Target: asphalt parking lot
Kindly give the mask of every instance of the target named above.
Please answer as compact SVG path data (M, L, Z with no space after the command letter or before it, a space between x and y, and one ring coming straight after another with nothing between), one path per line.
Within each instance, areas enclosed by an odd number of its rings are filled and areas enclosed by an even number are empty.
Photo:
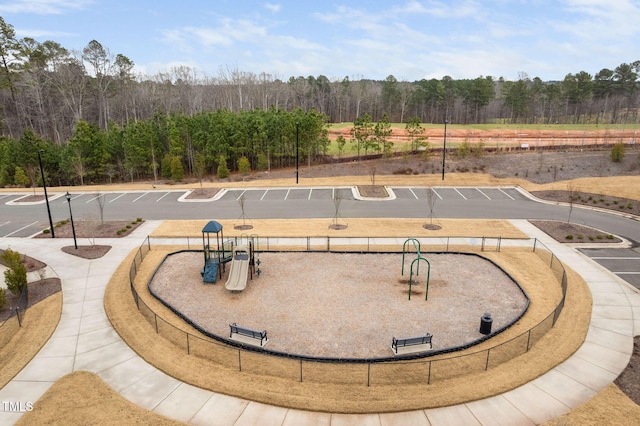
M640 289L640 248L589 248L579 250L596 262L639 289Z

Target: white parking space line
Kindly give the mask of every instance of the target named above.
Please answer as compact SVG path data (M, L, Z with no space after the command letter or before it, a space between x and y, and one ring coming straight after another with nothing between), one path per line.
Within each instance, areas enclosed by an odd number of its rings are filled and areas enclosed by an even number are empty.
M617 275L640 275L640 272L614 272L616 271L612 272Z
M286 194L285 195L284 200L287 200L289 194L291 189L288 189Z
M148 192L146 192L144 193L138 197L133 200L132 202L136 202L138 200L142 198L146 195L150 193Z
M335 187L333 187L332 190L332 200L335 200Z
M501 192L512 200L516 200L514 198L510 196L510 195L500 188L498 188L500 192Z
M246 190L243 190L240 195L236 198L236 201L243 197L244 193L245 195Z
M92 198L91 198L87 201L85 202L88 203L95 200L100 197L104 197L104 194L100 194L96 196ZM73 201L73 198L72 199Z
M34 222L19 229L15 231L4 236L5 237L10 237L10 236L19 232L34 225L38 223L36 220L35 222Z
M308 199L309 201L311 198L313 189L311 188L309 192Z
M433 191L437 197L441 200L443 199L441 195L440 197L440 193L439 195L438 193L435 189L431 188L431 191Z
M8 195L4 195L0 196L0 200L10 196L11 195L6 194Z
M119 198L125 195L127 193L123 193L113 199L109 201L110 203L115 201Z
M640 260L640 257L591 257L591 259L598 260Z
M467 199L460 191L459 192L457 188L453 188L464 200L468 200Z
M478 188L476 188L476 190L486 197L489 200L491 200L491 198L483 192L483 191Z
M4 226L10 223L10 221L8 221L0 225L0 227Z
M168 195L169 193L170 192L166 192L166 193L156 200L156 202L158 202Z
M415 193L412 188L409 188L409 190L413 195L415 198L416 199L418 199L418 197Z
M260 199L260 201L262 201L269 191L268 187L263 194L263 195Z

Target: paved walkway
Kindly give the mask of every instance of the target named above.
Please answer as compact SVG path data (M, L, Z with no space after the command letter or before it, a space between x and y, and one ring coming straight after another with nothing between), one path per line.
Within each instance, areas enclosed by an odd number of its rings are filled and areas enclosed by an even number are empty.
M147 221L127 238L99 241L113 247L107 255L98 260L85 260L63 253L59 248L70 244L68 239L0 239L0 248L8 247L43 261L52 267L62 281L63 305L61 320L52 337L36 356L13 380L0 390L0 401L35 402L59 378L74 371L84 370L96 373L108 384L124 397L144 408L191 424L246 425L296 425L300 424L351 425L492 425L496 424L525 425L539 424L566 413L595 395L614 380L627 365L633 350L633 336L640 333L640 294L629 285L573 249L559 244L527 222L520 220L512 222L527 234L537 238L553 251L560 260L583 275L593 294L593 312L586 341L578 351L566 361L532 382L498 396L455 406L389 414L352 415L309 412L276 407L202 390L168 376L143 360L121 340L107 319L103 305L105 287L114 271L131 250L139 246L160 222ZM16 422L23 413L6 412L0 403L0 424L9 425Z

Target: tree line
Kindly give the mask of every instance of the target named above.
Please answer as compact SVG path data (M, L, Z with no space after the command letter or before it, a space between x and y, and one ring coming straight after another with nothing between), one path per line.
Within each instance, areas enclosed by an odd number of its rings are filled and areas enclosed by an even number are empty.
M70 139L64 144L54 144L27 128L18 139L0 137L0 186L41 186L40 163L46 171L46 180L54 185L79 185L148 179L170 179L181 182L188 175L202 180L206 175L216 174L221 178L227 177L232 169L245 173L251 170L265 170L295 166L296 156L310 164L325 153L329 144L326 116L313 110L305 112L298 108L290 112L272 108L266 110L255 109L236 113L225 110L199 113L189 116L182 113L156 114L148 119L130 123L123 127L111 122L105 131L100 129L97 124L79 120Z
M30 162L18 163L19 156L6 158L7 152L20 152L23 145L45 150L43 160L64 168L60 173L59 182L78 182L159 176L170 157L177 175L181 167L186 173L197 174L199 168L215 170L223 163L234 170L239 158L246 157L252 168L290 165L295 123L298 122L298 136L303 138L305 160L311 162L326 148L326 122L384 123L441 123L445 121L458 124L491 123L638 123L640 61L600 70L593 76L585 71L570 73L561 81L546 81L520 73L516 82L484 75L474 79L426 79L410 82L397 80L392 74L383 80L339 78L332 80L323 75L282 78L273 74L244 72L233 67L220 67L216 76L210 76L190 67L181 66L153 75L135 74L134 61L121 53L115 54L96 40L92 40L80 51L68 50L55 41L16 37L13 27L0 17L0 141L1 178L13 182L16 173L6 163L19 166L33 183L36 178ZM364 141L351 132L358 148L388 149L378 136ZM91 144L102 148L88 149Z

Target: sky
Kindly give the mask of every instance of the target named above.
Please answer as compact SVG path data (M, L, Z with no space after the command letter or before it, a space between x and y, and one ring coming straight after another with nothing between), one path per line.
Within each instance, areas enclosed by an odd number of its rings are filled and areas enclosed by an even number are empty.
M176 1L152 0L0 0L0 16L15 29L17 38L31 37L41 42L53 40L70 50L81 50L92 40L98 40L112 55L123 54L135 63L135 71L143 75L151 75L183 65L214 78L235 70L287 80L292 76L325 76L334 81L348 77L352 80L365 78L382 80L391 75L401 82L449 76L457 80L485 76L515 80L522 76L539 77L544 81L561 80L569 73L584 71L594 75L603 68L615 69L618 65L640 60L640 0L461 0L457 1L417 0L394 1L362 0L291 1L191 0Z

